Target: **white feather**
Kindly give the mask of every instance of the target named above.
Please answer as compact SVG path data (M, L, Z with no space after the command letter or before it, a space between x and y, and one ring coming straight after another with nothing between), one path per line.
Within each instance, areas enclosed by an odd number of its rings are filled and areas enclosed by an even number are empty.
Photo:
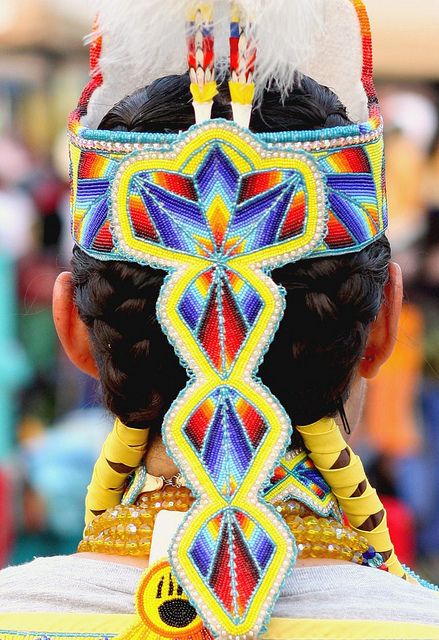
M190 0L93 0L96 11L99 17L99 29L103 37L103 47L100 65L104 78L104 86L96 91L90 103L88 122L91 126L95 126L106 112L117 102L140 87L145 86L160 76L176 73L184 73L187 69L187 55L185 29L185 16Z
M129 81L146 84L158 76L161 68L166 74L186 69L185 15L191 0L122 0L94 0L99 19L99 26L107 45L103 53L102 64L129 65L135 75Z
M329 0L240 0L240 4L250 20L254 23L253 36L257 51L257 59L255 71L255 80L257 96L268 85L275 86L285 95L297 79L297 75L315 54L319 41L324 33L325 11L325 3Z
M100 30L104 38L101 65L105 84L97 90L91 99L87 124L94 127L109 109L125 96L163 75L184 73L187 69L187 57L185 19L187 8L193 5L193 0L92 0L99 15ZM240 0L241 7L254 22L254 35L257 54L255 77L257 96L267 84L275 85L284 95L291 87L300 71L328 65L324 50L333 41L337 41L337 53L331 66L331 87L335 85L332 77L343 76L348 85L358 84L362 64L357 53L361 51L357 32L355 32L355 69L349 70L349 58L338 43L349 31L353 32L358 22L350 0ZM215 0L215 47L217 59L229 57L228 29L230 0Z

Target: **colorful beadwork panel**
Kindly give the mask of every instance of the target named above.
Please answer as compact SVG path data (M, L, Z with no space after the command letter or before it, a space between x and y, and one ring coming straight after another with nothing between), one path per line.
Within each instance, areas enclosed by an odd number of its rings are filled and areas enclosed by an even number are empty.
M310 205L303 178L297 171L286 170L280 166L267 171L254 172L254 167L235 167L231 148L212 145L210 149L199 149L199 158L193 158L178 172L165 169L133 172L126 184L127 212L134 235L140 240L157 243L182 252L194 251L199 255L208 257L223 250L228 255L259 250L262 242L278 242L300 234ZM387 208L385 194L383 140L379 136L365 144L349 145L350 139L343 140L343 145L323 151L306 150L307 144L299 151L303 159L315 162L325 189L326 229L323 242L307 257L329 255L340 252L356 251L372 241L387 228ZM111 186L120 173L121 165L132 164L141 153L131 145L126 145L132 153L125 154L83 149L71 144L73 186L72 202L73 236L78 245L91 254L106 259L130 259L117 246L111 224ZM285 154L283 146L270 143L262 144L256 137L251 137L266 157ZM197 162L197 173L191 174L190 162ZM201 134L204 129L195 127L192 132ZM236 208L236 214L231 220L230 211ZM173 147L181 147L181 139Z
M274 503L291 499L296 499L305 504L317 514L323 517L333 516L337 519L341 519L338 503L329 486L317 469L306 452L288 452L280 461L279 465L275 470L270 482L264 490L264 494L267 501Z
M170 555L172 565L193 603L203 612L209 611L207 622L216 636L225 630L233 636L261 630L283 578L296 554L294 540L280 516L268 508L260 491L288 441L292 429L283 408L252 375L281 318L284 303L281 292L262 269L306 256L321 242L324 232L324 189L318 168L312 159L296 153L274 158L262 156L250 139L229 125L201 128L172 153L143 152L126 158L118 167L107 203L116 249L130 259L170 269L171 274L165 283L158 305L159 318L172 343L195 376L171 409L163 426L166 443L198 499L173 544ZM87 172L78 163L81 176L93 174L93 165L87 160ZM97 196L101 198L106 185L102 184ZM78 189L74 197L80 202L82 192Z
M214 515L195 537L189 552L194 562L204 577L214 597L220 601L233 620L238 624L242 622L261 581L270 565L275 549L274 543L261 526L253 520L250 514L236 509L229 509Z
M263 301L253 287L235 271L225 268L220 270L210 267L190 283L183 296L179 306L179 311L192 335L198 342L205 356L221 377L226 377L233 366L240 351L243 347L263 308Z
M72 144L73 204L73 230L77 243L86 251L101 258L131 260L170 270L158 302L158 317L172 344L192 375L191 381L166 416L163 433L168 448L197 498L169 550L172 567L191 600L215 635L241 636L251 632L258 634L268 619L283 580L296 555L295 542L280 515L267 504L263 492L288 443L292 429L287 414L268 390L255 377L258 365L280 322L285 302L281 291L268 276L271 268L321 252L349 246L357 248L380 231L382 206L377 199L381 177L380 140L371 140L369 147L289 151L261 145L257 138L231 124L219 121L192 129L167 150L140 149L128 154L85 151ZM304 461L290 473L290 488L297 473L309 486L309 502L320 500L322 511L330 506L330 499ZM334 228L334 239L328 237L327 228Z
M250 466L269 429L269 425L256 407L234 389L226 386L222 386L217 388L199 405L186 422L183 432L188 442L202 461L216 489L228 503L232 502L237 490L248 473Z

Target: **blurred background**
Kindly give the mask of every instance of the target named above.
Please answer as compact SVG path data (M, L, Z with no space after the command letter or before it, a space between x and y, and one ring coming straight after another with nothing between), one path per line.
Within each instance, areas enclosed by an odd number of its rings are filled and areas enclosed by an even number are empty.
M51 317L51 294L56 275L70 264L71 242L68 229L68 167L65 122L87 80L88 58L81 37L91 29L92 17L87 0L0 0L0 498L0 566L24 562L35 556L74 552L82 531L84 494L96 458L111 423L100 407L99 393L94 383L71 367L58 345ZM363 423L354 437L354 444L366 461L372 479L388 509L392 532L400 558L439 584L439 52L439 3L435 0L366 0L373 26L377 84L386 121L388 186L394 256L404 271L406 294L396 353L370 386Z

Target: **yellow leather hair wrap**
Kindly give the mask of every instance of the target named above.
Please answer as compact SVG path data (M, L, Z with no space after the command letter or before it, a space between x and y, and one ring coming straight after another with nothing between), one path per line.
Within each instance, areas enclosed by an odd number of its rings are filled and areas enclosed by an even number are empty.
M298 431L302 436L306 447L313 462L331 488L351 526L365 537L378 553L391 554L385 561L390 573L394 574L400 577L408 578L394 551L387 524L387 514L381 501L367 479L363 465L360 459L346 443L335 420L330 418L325 418L311 425L296 427ZM383 513L382 521L370 532L360 528L370 516ZM349 464L341 468L333 468L343 451L349 453ZM360 485L363 490L360 496L358 490ZM351 497L356 493L356 497Z
M120 420L116 419L113 429L105 441L100 455L95 465L91 481L87 491L85 520L87 524L103 511L120 504L125 487L126 480L130 473L138 467L146 451L149 433L149 429L138 429L126 427Z

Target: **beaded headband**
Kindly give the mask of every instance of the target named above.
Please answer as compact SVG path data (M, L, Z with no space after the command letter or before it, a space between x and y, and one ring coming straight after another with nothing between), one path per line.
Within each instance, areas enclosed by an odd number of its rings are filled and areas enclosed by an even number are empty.
M282 584L297 555L296 541L281 517L264 499L263 489L289 443L292 431L290 419L278 401L255 375L282 317L285 304L284 292L270 278L271 269L302 259L359 251L383 233L387 227L382 125L373 84L370 31L364 4L357 0L337 0L355 15L355 28L362 39L363 61L362 85L368 100L369 119L364 123L324 130L253 134L248 128L252 105L258 90L258 15L244 11L245 2L231 4L231 62L230 89L235 122L209 119L216 90L214 51L214 3L196 2L187 11L188 58L196 125L178 135L97 131L85 125L89 104L105 80L101 68L102 36L96 36L92 44L92 79L69 123L72 173L72 230L75 243L95 259L131 261L168 270L157 307L158 320L187 369L191 380L169 410L162 429L165 443L196 499L168 551L173 572L209 630L216 636L252 637L265 628Z

